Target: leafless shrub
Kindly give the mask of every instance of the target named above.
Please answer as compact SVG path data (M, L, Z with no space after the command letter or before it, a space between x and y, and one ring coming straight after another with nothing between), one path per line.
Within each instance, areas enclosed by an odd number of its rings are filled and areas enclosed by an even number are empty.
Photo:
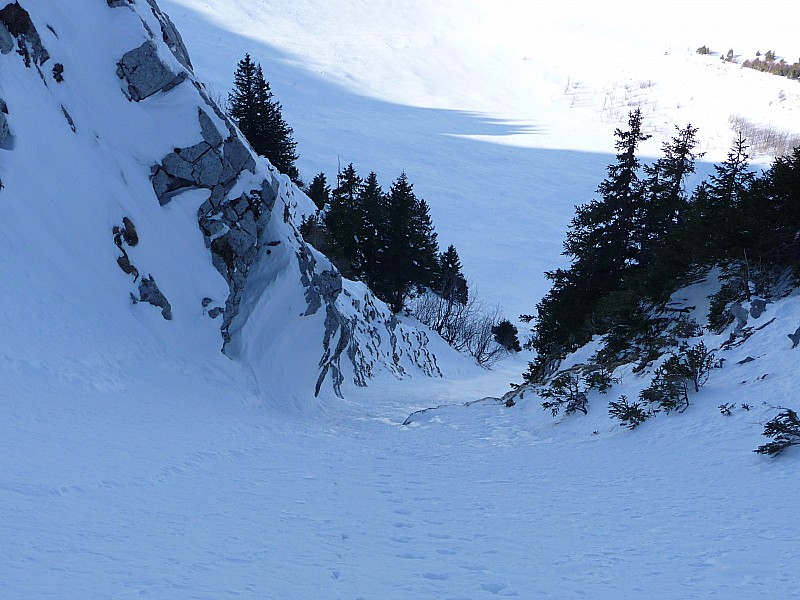
M427 290L412 301L411 309L417 319L435 331L451 346L461 352L465 352L474 357L479 364L489 367L508 351L497 343L492 328L503 319L499 307L488 308L476 298L474 292L470 292L470 297L466 303L462 303L454 296L443 296Z
M730 126L733 131L742 135L747 141L753 152L778 157L785 156L792 152L795 147L800 146L800 135L781 129L769 124L765 125L752 122L740 115L730 115L729 120Z

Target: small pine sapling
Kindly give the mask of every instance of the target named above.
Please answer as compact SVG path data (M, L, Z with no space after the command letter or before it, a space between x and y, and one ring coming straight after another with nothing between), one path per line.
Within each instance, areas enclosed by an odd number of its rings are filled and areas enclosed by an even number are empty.
M673 356L656 369L650 386L640 392L639 399L649 404L654 404L667 412L674 410L682 413L689 406L688 391L688 381L683 374L676 356Z
M543 410L550 410L554 418L563 409L566 416L579 411L586 415L588 411L588 399L579 374L564 371L553 378L549 387L542 389L539 393L545 400L542 404Z
M497 343L509 352L519 352L522 350L518 336L518 328L507 319L503 319L490 329Z
M632 430L652 416L652 413L643 409L643 405L638 402L628 402L626 395L621 395L618 401L611 401L609 407L609 417L616 418L620 421L620 425Z
M724 403L718 407L722 415L727 416L732 416L732 411L736 405L735 403Z
M774 457L791 446L796 445L800 445L800 419L795 411L790 409L784 409L778 415L766 423L763 433L764 437L771 438L772 441L758 447L754 452L762 454L767 454Z
M682 353L681 362L689 379L693 385L695 393L699 392L700 387L707 382L711 370L715 364L715 356L713 352L708 349L702 341L693 347L684 347Z
M693 347L684 345L677 354L670 356L656 371L650 386L641 392L639 398L646 402L657 405L667 412L674 410L683 413L689 405L689 393L691 388L696 393L706 382L712 369L715 365L715 355L701 342Z
M592 370L585 376L586 383L589 389L597 390L600 394L605 394L615 383L619 383L619 379L612 376L614 373L603 364L599 364L596 369Z

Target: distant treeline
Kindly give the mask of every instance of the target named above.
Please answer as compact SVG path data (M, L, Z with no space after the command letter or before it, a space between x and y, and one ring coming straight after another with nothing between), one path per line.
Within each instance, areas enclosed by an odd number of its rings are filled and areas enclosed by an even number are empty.
M793 63L788 63L784 58L778 59L774 50L769 50L762 56L760 51L756 52L756 59L745 59L741 64L744 67L785 77L794 80L800 80L800 60ZM731 49L725 54L720 54L720 59L726 62L738 63L735 57L733 49ZM718 54L711 50L707 45L703 45L696 50L697 54L706 55Z

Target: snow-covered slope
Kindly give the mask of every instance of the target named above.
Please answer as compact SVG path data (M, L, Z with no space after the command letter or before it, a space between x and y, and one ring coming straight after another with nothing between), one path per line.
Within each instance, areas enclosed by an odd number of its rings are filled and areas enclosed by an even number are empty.
M413 371L439 376L434 357L426 351L426 334L405 327L362 286L343 282L327 260L304 243L295 227L313 205L289 180L253 154L192 72L187 52L178 33L155 3L76 2L67 7L32 1L20 4L3 2L6 44L0 90L8 132L0 156L3 251L0 265L6 290L1 310L9 316L2 333L8 357L58 373L65 362L77 361L76 371L90 371L93 359L112 363L89 377L113 377L114 361L140 356L157 364L181 360L231 368L221 349L252 373L253 394L270 397L290 398L303 400L328 387L339 393L342 382L361 385L381 369L400 375ZM22 54L10 51L14 43L27 50Z
M575 205L590 201L613 156L613 129L625 124L630 109L641 104L651 139L642 152L655 157L676 126L696 125L708 164L699 166L700 176L724 156L734 135L728 120L731 115L746 115L751 120L799 133L800 84L694 53L704 43L722 54L731 48L744 59L773 48L791 63L800 55L800 44L791 20L776 17L797 12L791 0L772 2L769 10L756 10L747 2L662 3L621 0L598 3L534 3L522 0L414 0L409 2L338 0L165 0L164 5L192 47L200 76L224 96L230 88L237 61L247 52L261 63L298 141L300 170L307 179L322 170L334 181L337 165L353 162L360 173L375 170L385 187L405 169L417 192L428 201L442 246L456 244L468 278L490 304L499 302L510 319L531 311L549 286L541 273L564 264L560 246Z
M395 363L390 319L361 285L343 281L340 294L325 259L295 236L294 222L311 207L304 195L262 161L224 148L233 133L201 94L206 78L224 96L237 61L248 51L262 63L300 143L303 173L335 172L336 154L388 182L404 168L431 205L443 243L455 242L483 296L501 301L511 317L531 309L544 288L541 271L561 264L560 243L574 203L585 202L605 173L616 116L603 115L603 97L628 83L664 108L649 123L660 136L687 119L704 128L710 159L725 149L727 112L746 113L790 129L791 83L692 55L702 42L722 50L745 39L734 14L693 4L688 22L675 2L648 17L676 35L637 35L623 60L616 10L580 13L567 3L523 20L528 2L414 2L163 0L191 52L196 80L165 19L146 2L21 0L50 56L29 69L15 52L0 54L0 92L11 137L0 140L0 490L0 597L12 600L78 598L564 598L789 598L799 590L796 451L774 460L753 454L772 404L794 404L798 351L785 336L800 324L797 296L767 307L746 343L719 353L727 359L682 415L660 415L631 432L609 419L603 396L590 397L589 414L554 421L530 393L510 409L495 400L526 367L523 354L484 372L431 337L435 368L411 319L395 329ZM225 306L235 276L206 243L241 229L252 206L271 202L276 202L262 233L222 354ZM224 197L236 216L200 210L215 186L182 188L181 177L211 176L178 161L202 142L230 165L237 154L246 164ZM165 67L163 86L185 71L186 80L135 103L117 69L121 57L150 40ZM335 351L347 330L360 342L379 332L382 344L353 346L341 363L346 382L358 378L352 363L381 371L366 389L347 384L344 399L334 398ZM757 38L759 19L790 13L778 2L743 19L759 48L791 52L796 39ZM171 321L140 297L158 300L151 287L139 287L150 276L170 304ZM635 394L647 381L626 371L612 394ZM578 47L586 37L603 41L588 54ZM717 127L693 119L716 110ZM785 104L768 103L779 87L787 92ZM736 91L713 96L712 81ZM317 402L312 397L323 370L327 375ZM722 402L737 404L729 417L719 413ZM51 74L56 62L64 66L61 84ZM678 40L665 57L660 40ZM681 114L694 94L696 113ZM121 269L136 266L139 281ZM714 348L726 338L705 337ZM562 55L542 59L552 46ZM644 76L658 85L637 87Z

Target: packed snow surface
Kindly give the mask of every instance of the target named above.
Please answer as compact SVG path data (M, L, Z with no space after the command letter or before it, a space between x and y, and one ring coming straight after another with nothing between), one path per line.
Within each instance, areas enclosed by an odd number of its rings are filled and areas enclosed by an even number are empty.
M796 295L768 307L747 343L719 353L725 360L683 415L660 415L631 432L608 418L604 396L591 395L588 415L553 420L532 394L508 409L494 400L519 379L529 356L511 357L487 372L432 340L444 378L395 378L387 373L338 399L328 390L314 400L295 363L317 355L320 331L286 329L279 313L246 340L276 374L270 381L220 353L219 324L201 314L203 297L224 298L226 284L211 265L194 217L202 198L193 191L160 208L144 173L174 147L194 143L199 135L191 88L152 97L146 110L125 100L113 70L120 55L143 41L121 12L95 0L70 3L25 0L47 46L65 66L65 84L47 86L14 55L0 57L0 96L8 102L14 147L0 149L0 285L0 379L0 597L12 599L111 598L471 599L494 598L784 598L800 590L797 448L774 460L752 453L777 405L794 407L800 356L786 336L800 326L800 299ZM468 276L487 300L500 302L510 317L531 311L546 287L542 271L565 264L559 250L574 204L588 201L612 157L613 128L623 125L630 101L642 106L654 137L649 152L686 121L698 126L710 160L723 155L731 135L727 116L738 113L791 130L800 99L798 84L693 54L696 46L799 53L797 38L782 33L794 5L775 1L767 12L742 3L670 4L641 14L641 2L614 3L609 11L566 2L533 12L528 2L411 2L164 0L163 5L181 31L199 75L225 96L236 64L246 51L262 63L299 143L305 178L323 169L333 179L338 159L389 182L404 170L430 204L442 244L456 243ZM174 306L175 319L166 323L152 306L131 305L110 232L126 214L136 222L142 242L132 258L155 277ZM650 379L623 369L611 394L634 397ZM272 293L296 314L294 299L277 277ZM627 26L639 20L661 26L656 35ZM704 290L688 290L685 303L700 305ZM78 132L71 133L60 107L74 116ZM728 333L703 338L716 349ZM737 404L729 417L719 413L721 403ZM271 340L297 353L278 355Z
M167 362L164 371L149 372L129 364L124 380L96 382L90 378L13 380L0 400L3 467L0 479L0 594L5 598L103 597L108 598L470 598L789 598L799 590L796 453L775 460L753 454L767 410L759 399L790 400L798 359L779 367L757 353L760 359L714 377L684 415L660 415L631 433L608 418L602 397L592 396L588 415L555 422L534 398L508 409L491 400L463 406L503 387L524 365L512 361L490 378L446 367L458 382L419 379L403 385L379 383L344 403L332 402L293 412L271 402L256 402L228 379L186 363ZM763 330L754 351L767 353L772 345L793 360L781 326ZM753 409L722 416L715 407L723 401L750 402ZM612 393L630 393L645 381L629 376ZM412 410L440 404L451 405L418 414L408 427L401 424ZM781 311L800 321L796 299ZM113 353L95 357L113 361Z

